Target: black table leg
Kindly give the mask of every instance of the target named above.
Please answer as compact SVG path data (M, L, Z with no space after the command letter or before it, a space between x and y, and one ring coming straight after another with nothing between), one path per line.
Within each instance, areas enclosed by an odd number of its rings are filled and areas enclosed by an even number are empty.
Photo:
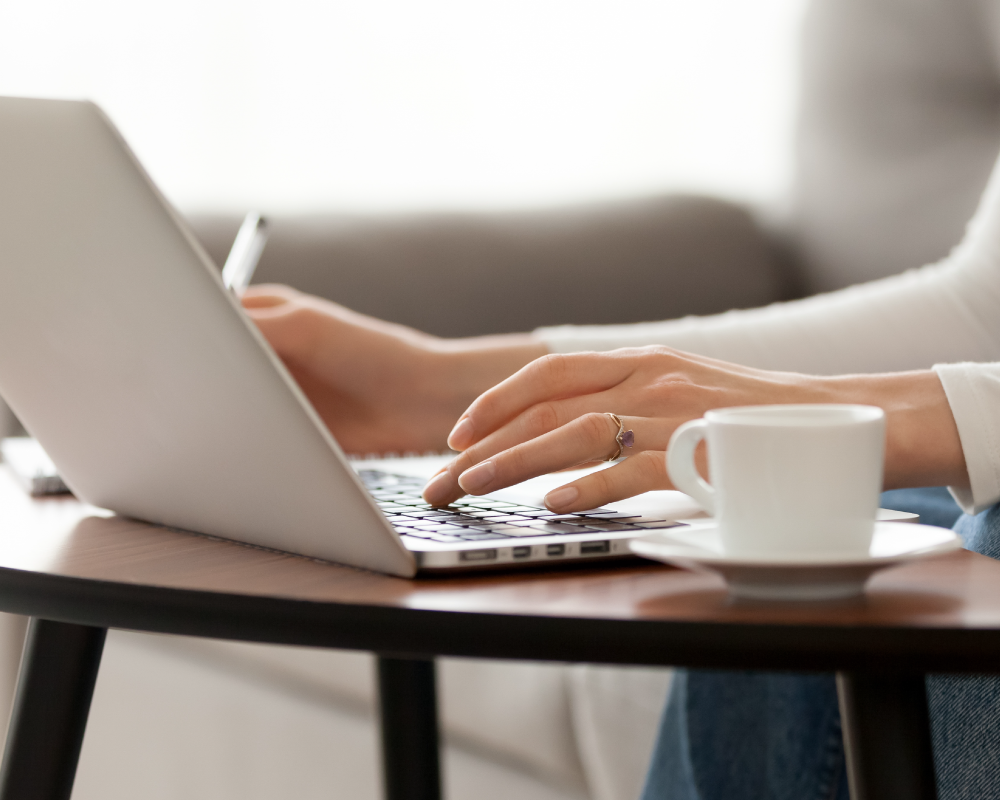
M851 800L935 800L937 796L931 740L930 724L924 675L913 673L842 672L836 675Z
M72 789L107 630L32 618L29 624L0 774L0 800L69 800Z
M386 800L441 800L435 668L434 660L398 658L379 656L378 665L384 784Z

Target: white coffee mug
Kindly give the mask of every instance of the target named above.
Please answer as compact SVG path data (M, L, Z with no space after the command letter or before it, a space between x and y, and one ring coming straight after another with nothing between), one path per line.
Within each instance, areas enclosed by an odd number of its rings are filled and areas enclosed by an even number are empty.
M692 497L717 520L725 553L738 557L761 557L822 559L866 556L870 547L882 484L885 431L884 411L871 405L759 405L711 410L703 418L682 424L673 434L667 451L667 469L674 486ZM710 484L695 471L694 450L702 439L707 439Z

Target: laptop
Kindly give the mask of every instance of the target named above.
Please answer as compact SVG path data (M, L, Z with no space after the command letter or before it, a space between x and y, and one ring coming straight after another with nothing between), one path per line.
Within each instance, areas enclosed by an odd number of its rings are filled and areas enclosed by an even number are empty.
M447 509L432 508L421 499L422 478L352 465L288 372L221 280L219 272L182 219L156 188L109 119L91 102L0 97L0 393L51 458L67 486L82 500L117 513L160 524L405 577L424 571L463 570L628 557L628 540L651 529L682 524L603 508L566 516L498 497L467 497Z

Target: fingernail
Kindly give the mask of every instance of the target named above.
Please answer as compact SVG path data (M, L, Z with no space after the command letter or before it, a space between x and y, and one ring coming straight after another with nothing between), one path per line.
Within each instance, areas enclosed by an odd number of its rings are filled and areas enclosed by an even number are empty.
M473 430L471 422L468 418L462 418L455 426L449 436L447 442L450 447L455 450L462 450L469 446L473 440Z
M425 486L422 493L424 500L432 505L441 504L445 503L448 499L454 488L454 483L447 469L434 476Z
M471 494L481 493L490 485L494 478L495 474L495 464L491 461L485 461L473 467L466 471L459 477L458 482L462 489Z
M577 500L579 496L579 490L575 487L569 486L556 489L546 495L544 501L546 507L553 511L559 511L569 506Z

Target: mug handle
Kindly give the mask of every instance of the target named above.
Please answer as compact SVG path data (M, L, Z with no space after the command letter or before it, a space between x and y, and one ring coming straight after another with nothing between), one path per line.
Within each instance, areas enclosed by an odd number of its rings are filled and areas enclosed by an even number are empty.
M694 456L696 448L705 437L707 432L707 420L697 419L684 423L674 431L669 443L666 458L667 471L670 479L676 488L692 497L708 514L715 515L714 488L700 476L695 467Z

